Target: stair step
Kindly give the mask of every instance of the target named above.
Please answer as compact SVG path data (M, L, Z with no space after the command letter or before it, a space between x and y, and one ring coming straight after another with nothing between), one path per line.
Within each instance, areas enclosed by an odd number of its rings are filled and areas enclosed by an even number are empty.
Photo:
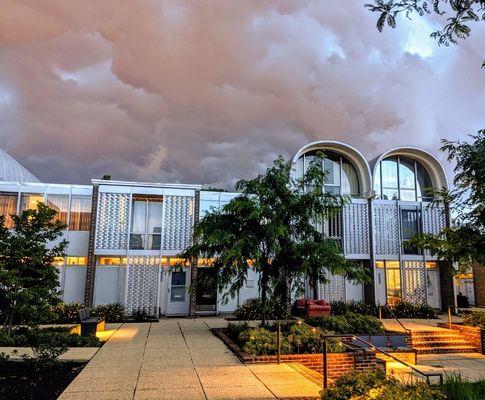
M416 348L417 353L420 354L424 354L428 353L429 354L458 353L473 353L477 352L477 348L470 346L454 346L452 347L426 347Z
M470 344L470 343L462 341L458 341L456 342L445 342L447 343L439 342L419 343L413 343L413 348L437 347L475 347L471 345Z

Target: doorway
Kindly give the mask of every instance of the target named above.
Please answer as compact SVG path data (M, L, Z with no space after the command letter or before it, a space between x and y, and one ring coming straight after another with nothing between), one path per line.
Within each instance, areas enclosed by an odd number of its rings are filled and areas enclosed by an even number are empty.
M196 299L196 312L202 314L212 314L216 312L217 296L217 290L215 269L210 267L198 267L197 270Z
M189 274L187 268L184 268L178 271L171 271L166 275L167 281L167 300L166 315L187 315L188 305L188 284Z

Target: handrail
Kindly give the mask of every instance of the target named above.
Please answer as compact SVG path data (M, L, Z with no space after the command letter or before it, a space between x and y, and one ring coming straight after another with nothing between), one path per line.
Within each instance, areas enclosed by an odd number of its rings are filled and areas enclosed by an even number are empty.
M383 307L385 308L389 311L391 315L399 324L404 330L407 334L411 335L412 331L408 328L405 327L402 322L398 319L394 313L391 308L386 305ZM379 307L379 319L382 320L382 314L381 310L382 306L380 304Z
M421 371L415 367L409 364L408 363L397 358L391 354L373 345L372 343L362 339L354 335L344 334L334 334L332 335L324 335L324 342L328 338L340 338L344 337L351 338L365 344L366 346L370 347L371 350L375 350L400 363L421 375L425 377L429 386L430 383L429 378L435 376L439 377L441 385L443 382L443 374L438 372L434 373L429 373ZM366 347L360 346L362 349L366 350ZM326 371L324 371L324 372L326 376Z

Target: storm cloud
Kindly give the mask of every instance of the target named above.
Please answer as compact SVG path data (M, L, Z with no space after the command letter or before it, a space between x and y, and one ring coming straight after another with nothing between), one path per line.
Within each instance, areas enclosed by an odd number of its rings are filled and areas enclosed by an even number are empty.
M202 183L230 188L237 179L260 173L280 154L288 158L307 142L322 139L339 139L358 147L369 158L398 145L417 145L437 153L441 137L457 139L485 127L485 72L480 67L485 51L485 27L474 25L471 38L454 47L440 48L427 36L435 27L433 19L409 21L402 19L397 29L378 33L375 27L376 16L368 12L361 1L248 0L138 1L90 0L3 0L0 15L0 146L45 182L88 183L91 178L109 174L115 179L166 182Z

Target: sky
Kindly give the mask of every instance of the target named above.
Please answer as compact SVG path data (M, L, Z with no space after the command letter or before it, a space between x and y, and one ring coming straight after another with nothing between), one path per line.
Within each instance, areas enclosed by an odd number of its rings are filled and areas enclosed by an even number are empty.
M0 18L0 146L45 182L85 183L109 173L116 180L197 183L230 189L236 180L261 174L279 154L288 159L302 146L314 140L340 140L357 147L369 160L392 147L408 145L422 147L445 159L438 151L441 138L462 139L485 126L485 69L479 68L485 56L485 23L473 25L471 37L455 46L441 48L428 35L438 27L438 19L400 19L396 29L375 30L377 16L364 8L365 1L247 0L130 0L2 0Z

